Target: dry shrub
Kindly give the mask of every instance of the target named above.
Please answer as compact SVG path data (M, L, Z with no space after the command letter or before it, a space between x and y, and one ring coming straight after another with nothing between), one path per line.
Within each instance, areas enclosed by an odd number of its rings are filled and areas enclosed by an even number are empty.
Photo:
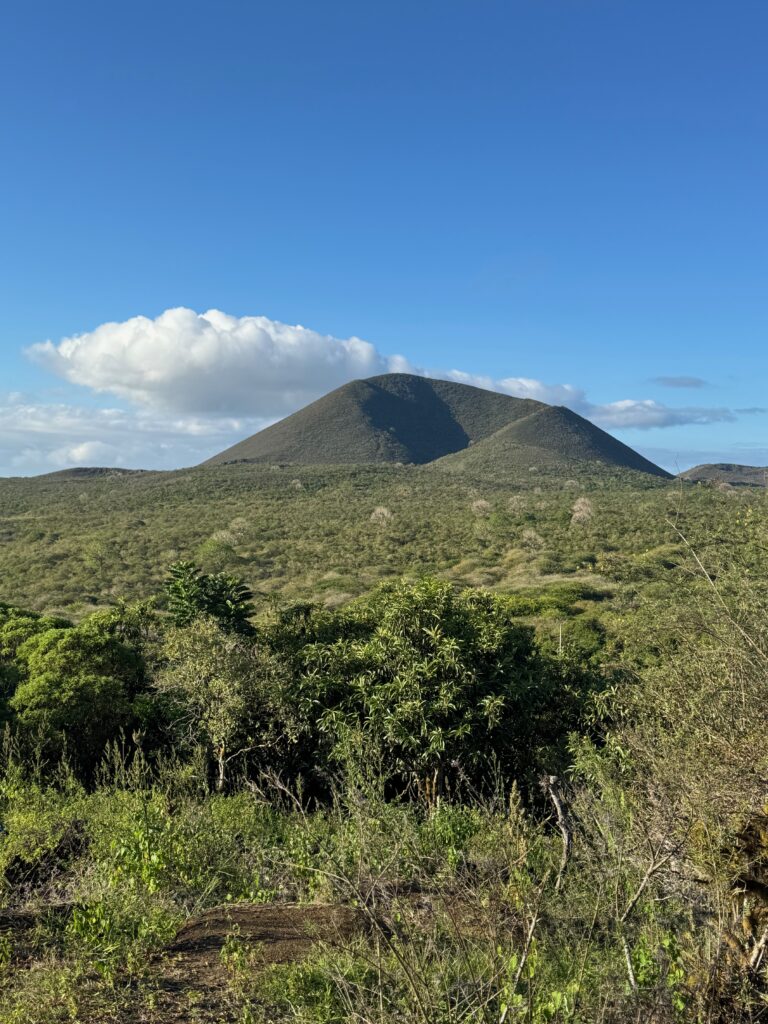
M530 551L539 551L544 545L544 541L540 534L535 530L528 528L523 531L520 538L522 547Z
M473 514L479 517L486 517L490 515L491 507L489 502L483 499L478 499L473 501L471 507Z
M585 497L580 497L575 502L572 508L571 525L584 525L590 522L593 517L593 507L591 501Z
M388 522L392 519L392 514L389 508L382 506L377 506L371 514L370 519L371 523L384 524Z

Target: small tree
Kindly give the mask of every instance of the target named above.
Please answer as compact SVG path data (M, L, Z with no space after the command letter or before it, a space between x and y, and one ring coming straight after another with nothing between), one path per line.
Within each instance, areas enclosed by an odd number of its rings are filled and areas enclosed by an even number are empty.
M87 620L76 628L55 628L35 633L19 646L15 660L20 680L9 703L22 729L46 739L55 753L66 745L74 749L83 767L90 768L98 760L106 744L131 721L131 696L140 675L140 660L134 651L111 634L104 624Z
M248 618L253 614L252 593L242 579L224 572L209 574L203 573L195 563L188 561L179 561L169 566L169 573L164 585L169 611L176 626L188 625L201 615L211 616L219 622L222 627L232 632L247 633L252 631Z
M591 501L585 497L580 497L574 503L572 508L571 525L585 525L590 522L593 516L593 507Z
M163 651L167 664L158 681L159 692L168 701L179 739L191 743L203 743L215 768L215 788L223 792L228 782L228 768L232 761L248 752L276 747L285 738L284 731L276 726L281 699L281 672L275 659L253 643L223 629L220 623L208 616L198 618L185 628L175 628L168 633Z
M304 698L306 715L319 715L320 725L332 743L331 757L342 762L360 741L364 750L375 750L390 778L416 787L430 800L437 799L451 778L466 776L479 781L494 755L516 775L527 765L543 735L539 716L550 700L531 628L512 621L504 600L482 592L457 593L448 582L427 579L418 583L381 587L356 613L368 627L364 637L310 645L305 651Z

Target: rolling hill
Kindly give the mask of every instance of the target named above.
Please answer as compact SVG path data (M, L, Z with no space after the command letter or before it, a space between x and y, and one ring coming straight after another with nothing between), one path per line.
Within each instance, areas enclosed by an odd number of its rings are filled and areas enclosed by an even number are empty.
M669 474L572 411L463 384L406 374L388 374L348 383L306 407L211 458L205 465L245 462L279 464L303 464L434 463L445 470L477 472L527 472L530 466L565 469L586 464L632 470L664 477Z
M677 475L681 479L696 482L726 483L732 486L757 486L764 487L768 486L768 467L762 467L725 463L717 464L701 464Z
M530 469L573 471L585 464L626 469L668 478L669 474L614 437L565 407L543 406L527 416L507 425L489 437L464 450L440 459L435 465L442 469L483 475L515 472Z

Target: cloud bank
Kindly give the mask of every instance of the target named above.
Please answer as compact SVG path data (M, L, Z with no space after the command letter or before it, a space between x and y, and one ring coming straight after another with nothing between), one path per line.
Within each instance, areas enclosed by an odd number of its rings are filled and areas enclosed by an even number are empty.
M706 424L735 421L736 417L730 409L691 406L683 407L671 407L650 399L623 399L605 404L596 404L589 401L584 390L565 384L548 384L529 378L505 378L498 380L454 370L447 375L451 379L502 392L518 397L533 399L555 405L564 405L606 429L639 429L644 430L693 424Z
M176 418L114 408L88 408L64 404L40 403L27 396L10 394L0 397L0 476L48 472L75 466L108 466L142 468L173 468L199 463L219 447L224 447L266 425L267 421L256 418Z

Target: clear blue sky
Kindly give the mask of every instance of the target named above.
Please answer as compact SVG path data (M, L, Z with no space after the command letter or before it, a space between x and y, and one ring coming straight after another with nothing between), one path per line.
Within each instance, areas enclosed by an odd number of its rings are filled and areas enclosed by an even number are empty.
M340 338L361 337L383 355L402 354L414 366L501 379L522 378L579 389L578 407L637 448L671 466L713 459L768 463L766 398L768 303L768 7L763 0L417 0L359 0L44 2L9 0L0 16L0 205L0 474L37 472L101 455L142 465L181 465L276 413L256 387L252 408L212 409L120 387L120 360L109 378L102 339L98 376L57 357L30 359L23 349L176 307L268 318ZM616 419L614 402L649 402L654 421ZM99 440L99 408L124 411ZM273 384L291 394L309 392L285 371ZM137 415L146 428L141 447L131 423Z

